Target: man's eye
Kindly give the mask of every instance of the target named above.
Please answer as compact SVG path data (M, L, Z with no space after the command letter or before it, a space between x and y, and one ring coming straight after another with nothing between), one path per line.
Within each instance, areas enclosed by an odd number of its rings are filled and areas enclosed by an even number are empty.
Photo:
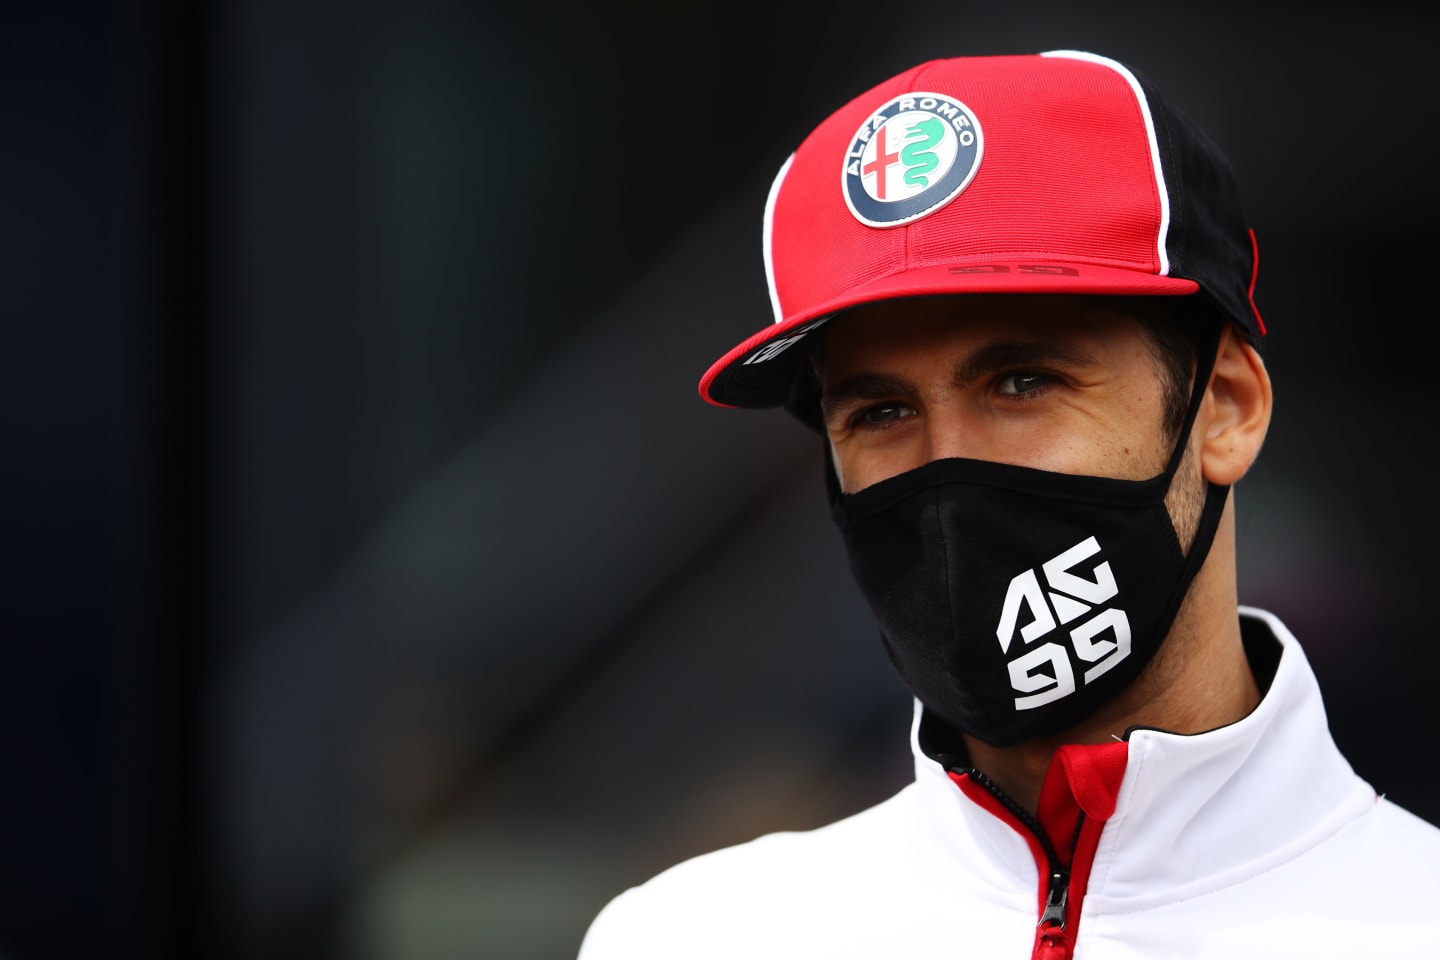
M915 409L907 404L899 403L876 404L863 410L856 419L859 426L886 426L915 415Z
M1003 395L1020 395L1038 391L1055 383L1055 378L1048 374L1036 372L1017 372L1004 375L998 381L999 392Z

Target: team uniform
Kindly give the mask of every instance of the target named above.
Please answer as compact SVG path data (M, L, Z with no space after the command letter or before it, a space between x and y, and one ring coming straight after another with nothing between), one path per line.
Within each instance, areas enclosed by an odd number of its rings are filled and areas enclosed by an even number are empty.
M917 780L887 801L849 818L811 832L776 834L692 859L619 896L596 918L581 949L580 960L867 958L1049 958L1268 960L1281 956L1346 958L1424 956L1437 952L1432 916L1439 884L1440 832L1382 797L1352 771L1330 737L1318 687L1300 646L1278 619L1259 610L1242 610L1246 645L1260 682L1273 669L1261 706L1234 725L1190 737L1140 728L1112 745L1061 748L1046 784L1038 824L1026 823L932 742L919 704L912 740ZM1049 909L1067 916L1062 940L1045 940L1041 921Z

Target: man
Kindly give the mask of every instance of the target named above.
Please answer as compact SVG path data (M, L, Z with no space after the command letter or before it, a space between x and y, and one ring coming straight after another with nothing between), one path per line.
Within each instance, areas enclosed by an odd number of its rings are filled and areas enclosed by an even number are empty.
M1381 798L1350 769L1330 738L1316 682L1295 639L1273 615L1237 606L1232 488L1257 457L1270 420L1272 389L1258 349L1266 330L1252 298L1258 257L1226 160L1204 135L1125 65L1083 52L930 61L876 86L827 118L785 163L766 203L765 256L776 323L722 357L700 382L704 399L723 406L784 406L825 435L833 512L895 668L916 696L916 781L885 803L814 832L776 835L693 859L618 897L595 919L581 952L583 960L700 957L1338 957L1440 954L1427 914L1440 894L1440 832Z

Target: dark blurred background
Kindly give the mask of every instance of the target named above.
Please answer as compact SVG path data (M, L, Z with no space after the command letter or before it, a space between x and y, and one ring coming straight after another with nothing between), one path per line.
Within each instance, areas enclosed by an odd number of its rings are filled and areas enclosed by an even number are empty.
M408 960L569 958L603 902L679 858L769 830L812 826L872 803L908 779L909 701L890 674L824 511L818 441L783 415L716 411L695 396L707 364L769 319L760 255L760 219L771 176L805 132L842 101L921 58L1079 47L1129 61L1204 124L1234 159L1261 247L1260 301L1277 399L1272 439L1239 491L1242 598L1286 617L1316 662L1338 741L1374 786L1428 819L1438 819L1433 645L1435 380L1397 357L1424 347L1438 208L1429 99L1437 93L1436 15L1412 4L909 3L518 5L423 0L59 3L0 19L0 306L6 337L0 356L0 536L0 958Z

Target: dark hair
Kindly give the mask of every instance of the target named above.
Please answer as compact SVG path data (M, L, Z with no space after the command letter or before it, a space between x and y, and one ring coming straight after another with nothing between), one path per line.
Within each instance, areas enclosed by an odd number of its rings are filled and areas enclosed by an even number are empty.
M1177 440L1191 399L1192 383L1200 353L1212 341L1214 326L1226 321L1207 301L1194 297L1131 297L1114 299L1119 312L1134 316L1141 324L1155 349L1160 368L1164 398L1162 426L1169 441Z

